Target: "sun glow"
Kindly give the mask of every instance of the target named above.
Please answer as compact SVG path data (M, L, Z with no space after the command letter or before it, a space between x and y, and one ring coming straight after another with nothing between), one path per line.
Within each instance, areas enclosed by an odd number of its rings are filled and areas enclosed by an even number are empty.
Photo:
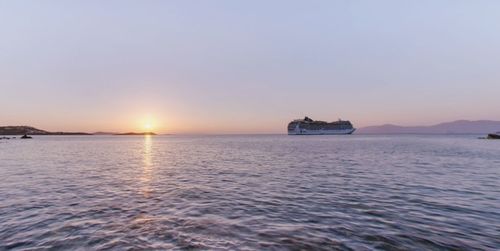
M155 122L156 122L152 117L151 115L148 115L142 118L140 122L140 127L143 131L148 132L150 132L155 129Z

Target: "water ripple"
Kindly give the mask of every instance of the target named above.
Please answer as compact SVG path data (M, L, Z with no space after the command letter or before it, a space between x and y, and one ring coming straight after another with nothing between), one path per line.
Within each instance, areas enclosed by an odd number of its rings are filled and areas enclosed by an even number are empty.
M474 137L378 136L352 136L348 137L229 136L191 137L38 137L30 141L13 140L0 145L0 249L64 249L152 249L293 250L500 250L500 167L500 142L479 140Z

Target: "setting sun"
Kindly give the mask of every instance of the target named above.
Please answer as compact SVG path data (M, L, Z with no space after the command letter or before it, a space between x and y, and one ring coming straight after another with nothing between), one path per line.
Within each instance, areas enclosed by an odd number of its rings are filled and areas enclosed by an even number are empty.
M148 115L144 117L141 119L140 125L140 128L145 131L151 131L155 129L156 122L151 115Z

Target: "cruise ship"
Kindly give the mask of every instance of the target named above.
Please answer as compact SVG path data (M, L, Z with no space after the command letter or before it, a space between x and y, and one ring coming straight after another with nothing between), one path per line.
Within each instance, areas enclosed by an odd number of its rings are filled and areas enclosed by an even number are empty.
M352 134L356 130L353 126L350 121L344 121L339 119L338 121L328 123L324 121L315 121L309 118L308 116L303 119L298 119L293 121L288 124L288 134L291 135L339 135Z

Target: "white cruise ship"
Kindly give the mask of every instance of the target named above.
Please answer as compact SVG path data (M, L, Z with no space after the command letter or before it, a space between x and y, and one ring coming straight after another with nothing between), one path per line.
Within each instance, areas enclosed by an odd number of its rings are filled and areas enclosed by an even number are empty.
M353 126L350 121L346 121L340 120L333 122L315 121L307 117L303 119L298 119L293 121L288 124L288 134L291 135L341 135L352 134L356 130Z

